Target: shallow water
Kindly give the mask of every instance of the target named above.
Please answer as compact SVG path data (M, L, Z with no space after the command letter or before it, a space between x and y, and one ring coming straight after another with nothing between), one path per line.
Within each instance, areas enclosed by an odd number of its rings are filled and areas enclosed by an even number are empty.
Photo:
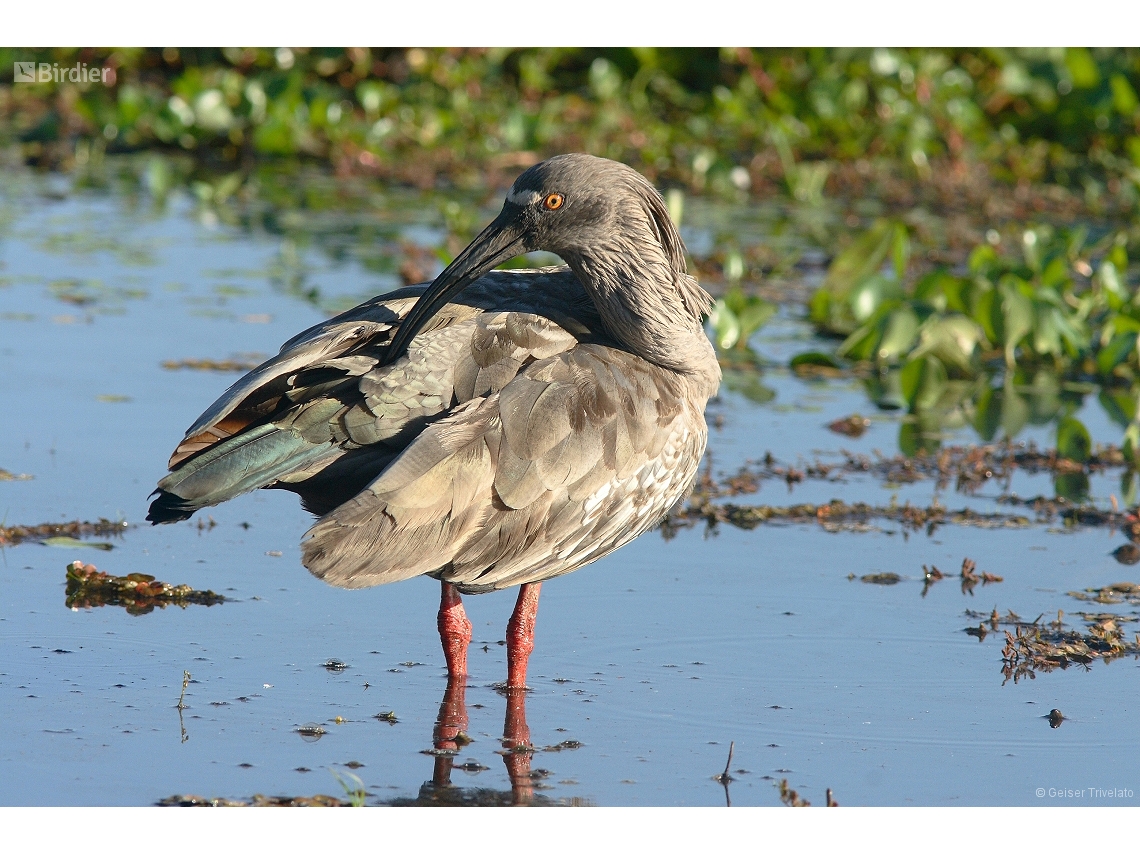
M163 369L163 360L265 355L331 310L398 285L391 259L400 239L432 246L445 234L436 201L378 191L364 202L284 217L225 218L176 192L160 207L146 193L81 191L54 180L20 177L0 192L0 468L34 478L0 482L0 515L6 525L107 517L133 523L109 552L26 543L2 551L0 804L150 804L174 794L232 798L345 793L330 772L358 775L372 804L414 799L433 774L432 729L446 685L434 620L439 586L427 578L359 592L326 587L300 566L298 542L311 520L292 495L260 490L176 526L138 526L171 448L187 426L238 374ZM818 805L829 787L842 805L1137 803L1136 797L1096 797L1091 787L1140 791L1140 665L1133 657L1002 684L999 632L981 642L962 631L995 607L1029 617L1092 609L1135 616L1135 607L1080 604L1065 593L1137 577L1109 554L1124 538L1104 529L986 530L951 526L909 536L885 520L869 531L828 533L814 524L651 533L594 565L544 586L525 712L535 747L578 744L533 755L535 796L564 804L637 805L774 805L780 779ZM859 440L836 436L825 427L832 418L873 409L856 383L810 383L773 369L762 378L776 398L760 405L727 391L709 409L724 422L709 438L714 469L728 471L769 451L781 461L807 461L842 450L895 453L898 418L880 414ZM451 783L510 801L511 784L499 745L507 702L492 686L506 674L501 638L514 598L507 592L464 600L475 628L470 663L468 743L454 760ZM72 611L65 606L64 566L75 557L119 576L136 572L225 594L227 602L132 616L116 606ZM758 502L931 501L931 482L886 488L870 478L848 476L843 482L763 483ZM1005 580L964 594L951 577L922 594L922 564L955 572L967 555ZM757 350L783 364L806 333L786 312L757 336ZM687 235L695 246L725 225L693 206ZM1119 441L1119 433L1093 405L1080 414L1098 442ZM943 505L993 510L996 486L970 498L946 492ZM1052 494L1048 477L1018 474L1012 487L1023 495ZM1092 478L1093 499L1104 506L1116 486L1112 474ZM905 577L893 586L862 584L857 577L886 570ZM181 718L177 707L184 670L192 673ZM318 740L297 734L308 723L327 730ZM731 784L718 784L732 742ZM1056 730L1044 718L1053 707L1067 716ZM743 230L759 228L764 217L740 215ZM1074 799L1048 795L1060 787L1085 791ZM1049 431L1037 427L1024 435L1049 445ZM950 439L975 441L968 429Z

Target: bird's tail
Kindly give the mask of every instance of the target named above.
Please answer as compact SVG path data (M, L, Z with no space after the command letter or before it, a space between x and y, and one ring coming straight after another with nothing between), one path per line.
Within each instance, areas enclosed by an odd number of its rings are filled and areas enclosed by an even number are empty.
M190 459L159 482L146 519L155 524L185 520L201 508L218 504L246 492L271 485L280 478L313 465L324 457L338 455L339 448L331 442L313 444L292 428L282 428L270 423L249 430L218 443Z

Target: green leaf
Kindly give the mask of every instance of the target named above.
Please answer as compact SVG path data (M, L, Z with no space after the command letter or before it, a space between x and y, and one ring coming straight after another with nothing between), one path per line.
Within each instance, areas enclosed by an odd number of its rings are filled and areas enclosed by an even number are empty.
M724 351L734 346L740 338L741 329L739 321L734 313L726 304L723 298L715 302L709 318L713 326L717 346Z
M925 303L938 312L959 312L967 315L966 291L970 281L951 274L944 270L938 270L926 275L916 284L913 297L916 302Z
M1004 348L1007 365L1011 367L1015 364L1015 350L1018 344L1032 329L1034 316L1032 303L1013 282L1003 280L1000 288L1001 330L1000 341Z
M929 354L937 358L946 366L966 375L974 374L973 357L984 336L979 325L963 315L954 314L947 316L932 316L920 328L918 345L911 354L911 358L918 358Z
M1105 259L1100 266L1096 274L1096 281L1102 291L1106 296L1108 304L1113 310L1119 310L1128 300L1131 296L1122 282L1116 265L1113 261Z
M1044 368L1035 374L1032 384L1022 390L1029 409L1029 423L1036 425L1046 425L1052 423L1063 405L1060 395L1060 383L1058 377Z
M887 317L885 327L877 348L876 356L879 360L888 361L894 361L909 351L916 340L919 325L918 316L909 306L904 305L893 312Z
M1073 87L1080 89L1087 89L1096 87L1100 81L1100 73L1095 61L1087 47L1065 48L1065 64L1072 78Z
M1001 398L1001 424L1004 435L1008 439L1014 438L1028 423L1030 412L1028 404L1022 396L1014 390L1012 383L1007 382L1000 394Z
M920 451L930 453L937 451L941 443L941 437L936 423L921 419L911 419L904 420L900 426L898 440L899 447L902 454L908 457L915 457Z
M930 356L909 361L903 366L899 374L900 390L911 412L920 412L932 409L937 403L947 384L947 371L940 361Z
M975 300L971 317L980 325L987 340L996 344L1001 342L1000 330L1001 320L997 290L991 288L982 292Z
M1122 447L1122 453L1125 458L1133 468L1140 468L1140 422L1134 421L1125 432Z
M814 366L841 370L842 366L831 355L821 352L814 351L798 355L790 360L789 367L794 370Z
M977 401L973 423L975 429L981 438L986 442L991 442L994 438L1001 423L1001 391L987 386Z
M1113 105L1120 114L1130 119L1134 118L1140 106L1140 100L1127 78L1123 74L1117 73L1110 78L1110 84L1113 96Z
M985 274L998 264L999 260L995 249L988 244L981 244L973 249L968 260L968 269L973 274Z
M1102 348L1095 358L1099 374L1103 377L1111 374L1114 368L1123 363L1130 358L1137 347L1138 335L1135 331L1115 334L1106 347Z
M866 321L887 303L900 300L903 296L898 283L887 279L880 275L872 275L861 281L849 294L847 298L847 304L854 318L861 323Z
M907 402L901 391L900 370L895 368L869 376L866 381L867 393L877 407L883 410L896 410L903 409L907 406Z
M758 298L753 297L744 309L736 314L741 330L738 346L745 346L751 335L767 323L776 313L778 309L777 304Z
M1032 327L1032 340L1034 352L1038 355L1051 355L1060 356L1063 352L1059 322L1055 307L1039 304L1034 307L1035 322Z
M876 346L882 335L882 323L878 320L872 320L853 331L840 345L837 349L837 354L841 357L858 361L871 360L876 352Z
M1123 501L1126 506L1132 506L1136 504L1138 496L1137 486L1140 481L1140 476L1135 469L1124 470L1121 477L1120 488Z
M1087 462L1091 456L1092 442L1088 431L1082 423L1075 418L1069 417L1059 421L1057 429L1057 452L1059 456L1082 464Z
M1114 238L1113 245L1106 258L1113 263L1118 272L1126 271L1128 266L1128 260L1126 248L1127 240L1127 234L1122 232L1117 234Z
M90 541L84 541L68 536L57 536L44 539L41 543L48 546L64 548L75 548L88 547L106 551L110 551L114 548L112 544L104 542Z
M904 223L895 222L891 246L891 256L896 278L900 283L904 280L911 253L911 244L908 231Z
M1129 391L1102 389L1098 395L1098 400L1104 410L1111 420L1123 428L1128 428L1131 422L1136 418L1137 410L1137 398L1134 392Z
M764 385L758 372L733 369L726 369L723 373L723 383L726 388L743 396L752 402L761 404L768 403L776 397L776 391Z
M1080 504L1088 499L1090 487L1089 478L1084 472L1069 472L1057 474L1054 479L1054 487L1057 496L1075 504Z
M1046 266L1040 277L1040 284L1045 287L1055 289L1064 287L1071 284L1068 264L1065 256L1057 255Z
M870 229L855 240L832 261L825 279L822 288L832 294L840 297L845 296L863 279L879 271L894 241L894 225L890 220L880 219Z

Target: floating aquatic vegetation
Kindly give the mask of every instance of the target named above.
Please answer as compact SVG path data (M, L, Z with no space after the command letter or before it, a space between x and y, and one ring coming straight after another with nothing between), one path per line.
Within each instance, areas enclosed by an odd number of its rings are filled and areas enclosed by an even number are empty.
M969 558L964 558L958 578L961 580L961 589L963 594L973 594L973 589L980 583L984 585L1003 582L1003 577L984 571L980 576L974 572L976 568L976 562ZM932 584L946 577L934 564L929 568L923 565L925 583L922 594L923 598Z
M867 574L860 577L860 581L867 584L888 585L894 585L903 580L899 574L891 572L880 572L882 573Z
M111 543L96 541L84 541L68 536L57 536L44 539L39 542L43 545L61 548L81 548L86 547L109 551L114 548Z
M1003 626L1013 628L1004 630L1005 642L1002 652L1003 685L1010 680L1016 683L1025 678L1035 679L1037 672L1046 673L1078 664L1088 670L1097 659L1107 662L1126 656L1140 657L1140 634L1135 634L1133 640L1127 640L1122 625L1138 621L1135 616L1101 613L1075 613L1088 625L1085 632L1065 627L1063 611L1059 611L1054 620L1042 624L1043 614L1029 622L1010 610L1003 617L995 607L990 614L967 610L966 617L981 618L979 625L965 628L965 632L983 641L989 634L999 632ZM1069 594L1078 598L1115 604L1124 600L1103 601L1077 594ZM1130 591L1140 588L1130 583L1121 583L1120 587ZM1119 587L1110 585L1105 589L1089 589L1095 593Z
M828 429L836 433L856 438L861 437L870 426L870 420L858 414L851 415L834 421L827 425Z
M1082 615L1088 625L1087 632L1061 629L1059 620L1050 626L1030 625L1016 625L1014 633L1005 632L1006 643L1002 651L1003 684L1011 679L1016 683L1024 678L1035 679L1037 672L1047 673L1059 668L1065 669L1074 664L1088 669L1095 660L1107 662L1126 656L1140 657L1140 634L1136 634L1132 640L1126 640L1124 630L1120 624L1135 619L1111 614Z
M208 358L171 360L164 360L161 364L165 370L176 370L185 369L203 371L232 372L242 372L249 371L257 367L263 360L260 356L251 354L244 358L234 358L223 360L217 360Z
M662 525L662 531L668 537L676 530L692 526L702 521L711 527L723 522L748 531L762 524L816 522L826 531L866 532L883 530L873 521L886 520L899 523L904 532L925 530L929 536L942 525L958 525L985 528L1023 528L1033 524L1027 516L1002 513L981 513L970 508L951 510L935 502L925 507L909 504L876 505L860 502L850 504L838 498L827 503L818 505L807 503L787 506L718 504L692 501L684 507L673 511Z
M786 806L791 807L811 807L811 802L804 799L793 789L791 789L786 778L781 780L775 785L778 789L781 802ZM827 807L839 807L838 802L834 800L832 790L828 787L825 794Z
M1080 465L1066 458L1053 449L1040 449L1031 441L943 447L934 453L920 452L913 456L902 454L887 457L876 452L870 455L839 451L839 462L829 462L816 458L813 462L796 465L780 461L768 452L761 460L747 463L732 475L714 478L711 472L712 456L697 485L699 492L712 498L758 492L762 480L782 480L790 485L805 480L844 481L843 476L865 474L877 477L887 484L906 484L930 479L935 481L937 490L944 490L952 484L957 491L971 494L987 483L1009 483L1013 473L1020 470L1029 474L1050 473L1054 475L1101 473L1130 466L1120 448L1111 445L1099 447Z
M95 537L120 537L131 526L125 521L113 521L102 518L96 522L74 521L59 523L46 523L30 526L0 526L0 546L14 545L24 542L43 542L56 537L84 538Z
M995 229L971 251L965 270L939 268L916 271L911 263L912 226L901 220L880 219L835 257L821 286L810 299L810 319L821 334L843 338L831 359L837 369L860 368L871 400L882 409L906 410L913 419L900 426L899 445L909 455L939 447L942 425L971 425L984 440L992 440L999 430L1011 438L1028 424L1056 424L1058 455L1083 464L1091 453L1091 435L1073 414L1083 395L1100 389L1098 400L1110 418L1124 430L1123 455L1135 466L1140 442L1140 420L1137 416L1137 387L1140 382L1140 301L1126 250L1130 235L1126 228L1091 241L1088 227L1060 231L1047 225L1021 224L1019 238L1005 246ZM830 355L814 352L794 357L790 366L825 364Z
M1084 601L1113 605L1119 604L1140 605L1140 584L1129 582L1120 582L1099 588L1090 588L1080 592L1069 592L1069 596Z
M957 510L948 509L935 498L930 505L849 503L837 498L825 504L743 505L721 500L758 492L764 479L781 480L791 487L808 479L845 483L848 476L868 474L881 478L887 486L933 479L939 492L952 484L957 491L973 496L983 484L994 481L1008 485L1015 470L1033 474L1049 472L1058 478L1075 471L1087 479L1087 473L1128 466L1118 447L1100 447L1081 465L1058 455L1055 449L1039 449L1032 443L1003 443L971 446L948 446L935 454L921 453L916 456L857 455L842 450L840 462L815 461L797 466L778 461L769 453L759 462L749 462L731 475L713 476L711 455L687 503L674 509L661 528L665 536L703 520L711 526L723 522L746 529L773 522L818 522L828 531L879 531L873 520L883 519L901 523L904 532L925 529L929 535L944 524L994 528L1022 527L1060 521L1066 526L1120 528L1131 540L1140 541L1140 511L1119 509L1114 497L1112 510L1075 502L1064 496L1022 498L1005 492L994 498L998 504L1032 509L1034 516L1000 511L984 513L968 507Z
M268 796L256 794L246 799L232 799L221 797L207 798L190 794L174 795L156 802L156 806L197 807L345 807L352 806L353 802L322 794L311 796Z
M126 576L114 576L97 570L95 566L77 560L66 566L66 606L74 610L111 605L124 607L129 614L140 615L173 604L184 608L190 604L215 605L225 601L224 597L209 590L197 591L186 585L173 585L159 581L147 574L133 573Z
M32 480L34 476L27 474L19 474L10 472L6 469L0 468L0 482L5 481L21 481Z

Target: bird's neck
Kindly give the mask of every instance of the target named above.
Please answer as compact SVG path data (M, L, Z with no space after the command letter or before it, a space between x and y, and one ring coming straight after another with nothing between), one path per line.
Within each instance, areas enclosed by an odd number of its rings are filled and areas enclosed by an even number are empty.
M713 301L692 277L650 260L645 263L617 264L609 260L604 268L588 255L566 260L594 300L608 333L627 349L651 362L688 377L713 394L720 382L720 371L716 356L703 327L703 317ZM609 255L611 259L629 256Z

